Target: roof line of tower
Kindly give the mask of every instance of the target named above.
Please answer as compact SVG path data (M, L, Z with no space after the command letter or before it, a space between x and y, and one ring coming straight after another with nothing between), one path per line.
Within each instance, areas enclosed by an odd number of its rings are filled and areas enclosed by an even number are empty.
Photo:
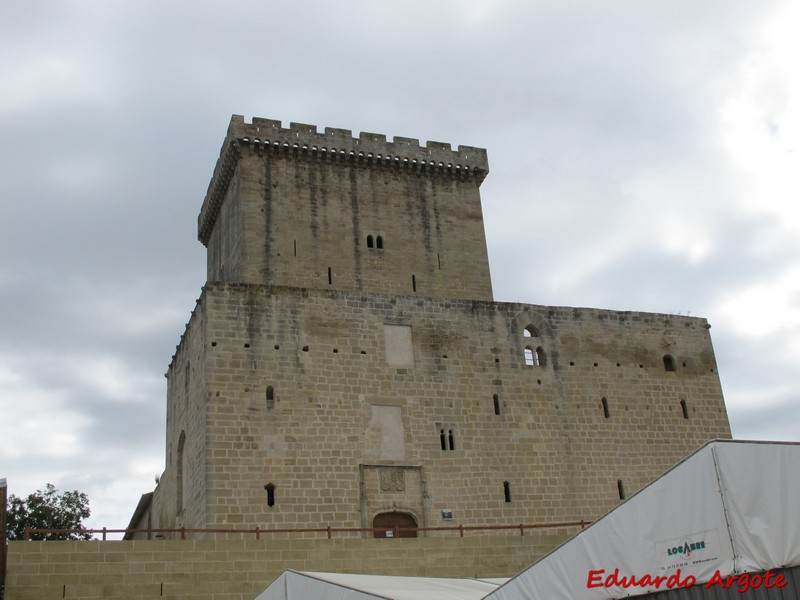
M243 147L254 151L299 158L309 158L334 162L347 162L369 167L383 167L407 169L418 175L444 175L452 177L475 179L479 186L489 171L486 149L461 145L454 151L448 143L429 141L422 147L418 139L395 136L392 142L388 142L385 135L363 132L355 139L350 130L325 127L324 133L319 133L315 125L291 123L288 129L282 127L281 121L254 117L251 123L246 123L242 115L233 115L198 219L198 238L206 246Z

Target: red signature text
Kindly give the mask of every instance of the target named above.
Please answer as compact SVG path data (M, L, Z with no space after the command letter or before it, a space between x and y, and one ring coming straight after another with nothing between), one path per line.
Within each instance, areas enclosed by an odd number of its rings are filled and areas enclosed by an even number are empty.
M692 587L696 582L696 578L692 575L681 576L680 568L670 575L663 575L655 576L647 574L638 577L634 575L621 575L617 567L613 571L606 573L605 569L593 569L588 571L586 588L606 587L620 587L624 588L635 587L647 587L672 589L678 587ZM767 589L785 587L787 582L783 574L776 574L769 570L762 573L747 573L735 575L722 576L717 569L704 587L719 586L726 589L734 589L742 593L748 590L763 587Z
M774 587L781 588L786 586L787 582L784 575L780 573L776 574L769 570L762 573L746 573L738 575L729 575L723 578L717 569L709 581L705 584L704 588L709 588L713 585L718 585L723 588L730 589L734 587L737 591L742 593L750 589L754 589L762 587L769 589Z
M616 568L603 579L604 569L597 569L588 571L587 584L587 588L602 587L608 588L620 586L624 588L633 587L653 587L658 588L663 584L665 588L684 587L690 587L694 585L696 581L695 577L691 575L681 578L681 572L679 568L672 574L668 576L653 576L649 574L645 574L639 577L633 575L625 576L620 576L618 567Z

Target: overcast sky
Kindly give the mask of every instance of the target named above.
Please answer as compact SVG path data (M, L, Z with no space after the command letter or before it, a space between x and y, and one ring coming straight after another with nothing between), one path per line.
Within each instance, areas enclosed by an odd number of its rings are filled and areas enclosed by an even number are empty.
M319 2L219 1L7 0L0 13L0 477L8 477L11 494L24 495L51 482L61 489L80 489L91 496L93 526L126 527L138 500L164 468L166 368L205 279L205 248L197 241L196 219L232 113L290 121L486 147L491 171L481 191L496 300L687 314L708 317L734 437L800 441L800 72L797 68L800 2L764 0L490 1Z

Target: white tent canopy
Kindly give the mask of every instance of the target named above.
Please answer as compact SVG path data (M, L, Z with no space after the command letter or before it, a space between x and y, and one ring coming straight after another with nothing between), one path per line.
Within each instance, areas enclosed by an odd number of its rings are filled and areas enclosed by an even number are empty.
M690 576L696 584L708 582L714 577L800 566L800 443L717 441L708 443L666 473L511 580L480 580L340 574L285 571L255 600L534 600L589 600L630 597L665 590L668 577L678 575L685 583ZM663 578L657 585L605 585L606 578L614 573L619 578Z
M666 589L667 577L680 571L680 580L692 576L697 584L709 582L713 577L800 566L800 444L738 441L718 441L708 443L655 481L488 596L487 600L558 599L582 600L629 597ZM652 585L606 586L604 580L616 570L618 577L664 577L658 587ZM603 583L589 588L590 575L594 584Z
M286 570L255 599L258 600L460 600L480 600L506 580L487 580L386 576L306 572Z

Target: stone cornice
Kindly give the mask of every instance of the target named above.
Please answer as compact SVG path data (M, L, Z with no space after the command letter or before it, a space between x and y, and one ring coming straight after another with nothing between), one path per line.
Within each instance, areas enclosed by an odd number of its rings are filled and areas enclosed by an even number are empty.
M352 164L365 167L404 170L420 176L439 176L473 181L479 186L489 171L486 149L460 145L455 152L448 143L429 141L422 147L418 139L395 136L390 143L383 134L363 132L355 139L350 130L325 127L324 133L319 133L316 126L290 122L289 128L282 128L280 121L253 117L253 123L245 123L242 116L233 114L198 220L198 238L206 246L241 153L245 152L335 163Z

